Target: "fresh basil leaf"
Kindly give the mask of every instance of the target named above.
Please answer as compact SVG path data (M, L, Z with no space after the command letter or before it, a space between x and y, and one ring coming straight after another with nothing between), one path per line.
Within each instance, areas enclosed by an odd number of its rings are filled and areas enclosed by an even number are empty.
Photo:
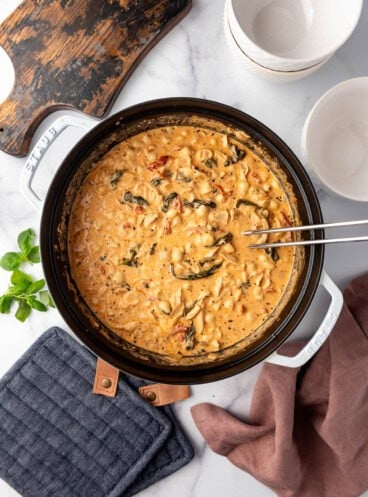
M4 269L8 271L12 271L16 269L18 269L22 262L21 258L19 254L15 252L9 252L5 254L1 258L0 262L0 266Z
M39 246L34 246L27 255L28 259L31 263L39 263L41 259L40 258L40 251Z
M26 255L28 255L33 247L34 245L35 238L35 234L34 230L30 229L27 229L19 234L18 239L18 245L22 253Z
M37 281L31 283L27 289L27 294L29 295L37 293L40 290L45 286L45 280L43 279L41 279Z
M41 302L34 297L35 296L31 296L27 298L27 303L34 309L41 312L46 312L47 310L47 309L46 305Z
M40 292L39 293L39 301L45 305L51 307L55 308L55 305L48 291L49 290L44 290Z
M31 283L28 281L24 281L12 286L11 285L8 289L8 295L19 296L24 294L27 290Z
M29 316L31 312L31 307L24 299L18 301L18 307L15 316L19 321L24 322Z
M18 269L17 269L12 273L11 278L11 283L14 285L21 284L19 283L29 282L29 283L33 282L33 278L29 275L23 272Z
M13 297L9 295L2 295L4 296L0 297L0 313L5 314L9 314L10 312L11 306L13 301Z
M40 262L40 247L34 245L36 236L33 229L28 229L21 232L17 240L21 252L8 252L0 258L0 267L4 269L12 272L10 279L10 285L6 293L0 297L0 313L6 314L10 313L13 302L17 300L18 306L14 317L23 323L28 317L33 309L42 312L46 312L49 307L56 307L48 291L42 290L45 286L45 279L40 279L35 281L32 276L24 272L19 269L23 263L36 263Z
M48 291L46 290L44 290L39 292L39 298L40 302L44 304L44 305L48 305L50 296Z

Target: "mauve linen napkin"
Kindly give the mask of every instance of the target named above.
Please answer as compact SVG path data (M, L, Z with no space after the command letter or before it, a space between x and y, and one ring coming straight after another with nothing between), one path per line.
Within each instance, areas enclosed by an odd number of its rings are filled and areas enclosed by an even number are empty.
M293 369L265 363L254 391L249 419L244 423L220 408L210 404L200 404L191 408L195 423L208 444L214 451L227 457L233 464L246 471L271 488L281 497L355 497L361 495L368 487L368 274L353 281L344 292L344 308L330 337L313 359L301 369ZM283 351L290 355L296 353L304 344L299 342L286 344Z

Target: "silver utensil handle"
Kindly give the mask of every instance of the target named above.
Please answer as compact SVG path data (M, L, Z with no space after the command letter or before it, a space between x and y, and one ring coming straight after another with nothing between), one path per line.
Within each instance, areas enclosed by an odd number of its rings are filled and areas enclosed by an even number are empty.
M308 225L298 226L285 227L256 230L243 231L242 234L247 236L251 235L260 234L281 233L286 232L305 231L315 229L323 229L330 228L347 227L368 224L368 218L363 220L347 221L341 222L337 222L321 224Z
M266 359L266 362L287 367L297 368L302 366L311 359L327 339L334 327L342 310L343 304L343 296L341 291L327 274L325 271L323 271L320 282L331 296L331 302L327 312L320 326L313 336L298 354L293 357L285 356L280 354L276 351Z
M258 244L249 244L248 247L254 249L261 249L270 248L275 247L273 248L292 246L302 246L327 244L344 243L359 242L368 241L368 236L361 236L357 237L349 237L330 239L303 240L292 241L288 242L281 242Z
M31 204L38 213L41 213L42 209L43 201L32 187L32 181L45 153L51 145L64 130L71 126L82 128L88 131L99 122L98 121L82 116L65 115L55 120L38 141L32 150L23 169L20 180L20 188L23 195Z

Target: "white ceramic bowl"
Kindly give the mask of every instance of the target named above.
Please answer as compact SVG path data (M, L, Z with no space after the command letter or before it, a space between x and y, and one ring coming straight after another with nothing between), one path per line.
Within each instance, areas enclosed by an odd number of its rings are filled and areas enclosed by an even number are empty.
M322 183L331 191L336 194L352 200L368 202L368 77L361 77L345 81L335 86L322 96L313 107L305 123L302 135L302 150L306 163L314 172Z
M230 0L227 0L225 4L224 19L224 26L225 36L229 46L239 62L244 69L256 75L262 79L278 83L286 83L305 78L322 67L329 59L329 57L320 62L320 63L306 69L295 71L275 71L262 66L252 61L240 47L233 36L228 21L228 15Z
M333 54L349 37L356 26L360 16L364 0L230 0L228 16L230 27L234 37L241 49L255 62L269 69L283 71L293 71L308 68L318 64Z

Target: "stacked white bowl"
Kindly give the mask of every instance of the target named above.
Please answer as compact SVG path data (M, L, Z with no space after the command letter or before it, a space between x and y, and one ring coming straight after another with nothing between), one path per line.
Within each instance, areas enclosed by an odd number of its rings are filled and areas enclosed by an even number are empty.
M287 81L298 79L307 76L321 67L345 42L350 36L358 23L364 0L226 0L225 9L225 30L228 40L233 48L238 52L247 68L262 76L276 80Z
M326 190L351 200L368 202L368 77L360 77L341 82L329 90L319 99L310 112L304 126L301 143L303 157L305 162Z

